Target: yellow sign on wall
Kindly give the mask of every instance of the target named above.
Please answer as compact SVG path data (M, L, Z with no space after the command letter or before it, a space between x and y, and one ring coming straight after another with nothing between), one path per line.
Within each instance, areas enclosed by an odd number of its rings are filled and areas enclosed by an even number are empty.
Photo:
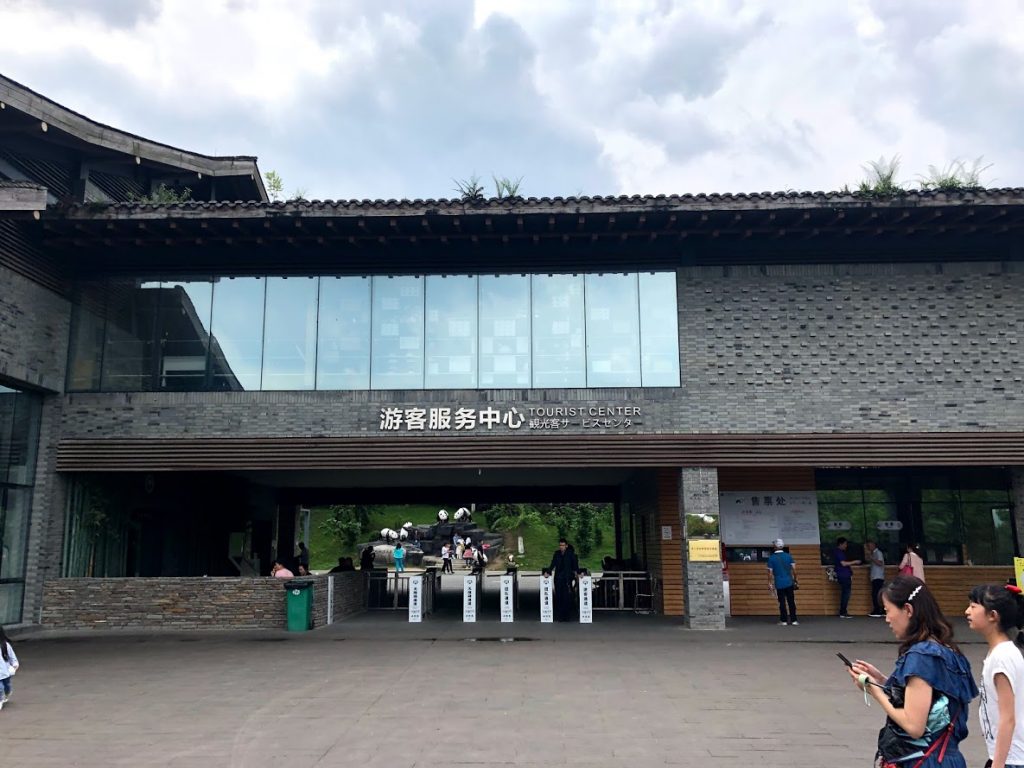
M1024 558L1014 557L1014 567L1016 583L1019 588L1024 589Z
M699 540L688 540L688 557L691 562L717 562L721 560L720 539L699 539Z

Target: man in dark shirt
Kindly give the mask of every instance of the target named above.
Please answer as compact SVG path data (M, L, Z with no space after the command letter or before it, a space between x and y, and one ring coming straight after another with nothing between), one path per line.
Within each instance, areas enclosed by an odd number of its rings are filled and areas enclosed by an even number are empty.
M852 566L861 564L861 560L846 560L846 555L849 543L845 537L839 537L836 542L836 547L833 552L834 569L840 589L840 601L839 614L840 618L852 618L848 613L848 605L852 589Z
M578 560L573 549L569 547L566 539L560 538L558 546L558 550L554 552L548 571L553 575L554 587L554 607L556 621L569 621L572 607L572 583L579 571Z

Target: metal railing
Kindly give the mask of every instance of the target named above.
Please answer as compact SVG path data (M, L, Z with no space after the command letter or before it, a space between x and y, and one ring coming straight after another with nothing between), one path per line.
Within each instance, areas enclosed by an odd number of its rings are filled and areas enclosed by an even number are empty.
M409 610L409 578L416 576L423 576L423 614L428 615L434 611L439 574L436 568L432 567L422 572L375 570L365 572L364 601L367 610Z
M622 611L635 611L638 604L638 595L644 603L654 594L654 581L649 573L642 571L605 571L594 574L593 610Z

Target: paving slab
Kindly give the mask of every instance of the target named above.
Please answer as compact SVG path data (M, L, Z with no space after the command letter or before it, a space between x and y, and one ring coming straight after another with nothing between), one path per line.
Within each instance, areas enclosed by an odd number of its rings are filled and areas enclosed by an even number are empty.
M897 648L882 620L811 618L797 627L779 627L770 618L734 619L724 632L687 630L680 619L599 613L593 625L482 621L472 625L437 617L412 625L398 613L365 614L309 633L257 630L246 632L21 632L15 641L23 667L15 679L13 700L0 713L0 764L56 766L267 766L295 768L339 766L518 766L630 766L647 765L859 767L869 764L882 716L877 706L866 708L833 650L888 666ZM982 765L984 748L971 710L972 735L963 746L970 765ZM977 674L985 646L971 641L963 646ZM960 638L972 640L960 624Z

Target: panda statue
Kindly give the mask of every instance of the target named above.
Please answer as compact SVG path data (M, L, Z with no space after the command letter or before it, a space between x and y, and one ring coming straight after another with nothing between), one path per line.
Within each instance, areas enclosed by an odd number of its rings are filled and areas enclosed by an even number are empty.
M398 538L399 534L392 529L386 527L380 530L380 534L381 538L387 543L391 543Z
M455 520L461 522L472 522L472 517L471 513L466 507L461 507L456 511L455 516Z
M443 523L447 522L449 516L447 511L444 509L440 509L437 513L437 519L439 523Z
M406 521L402 526L403 529L410 529L413 527L413 523L410 521Z
M409 529L402 527L398 533L398 538L403 541L407 540L409 537Z

